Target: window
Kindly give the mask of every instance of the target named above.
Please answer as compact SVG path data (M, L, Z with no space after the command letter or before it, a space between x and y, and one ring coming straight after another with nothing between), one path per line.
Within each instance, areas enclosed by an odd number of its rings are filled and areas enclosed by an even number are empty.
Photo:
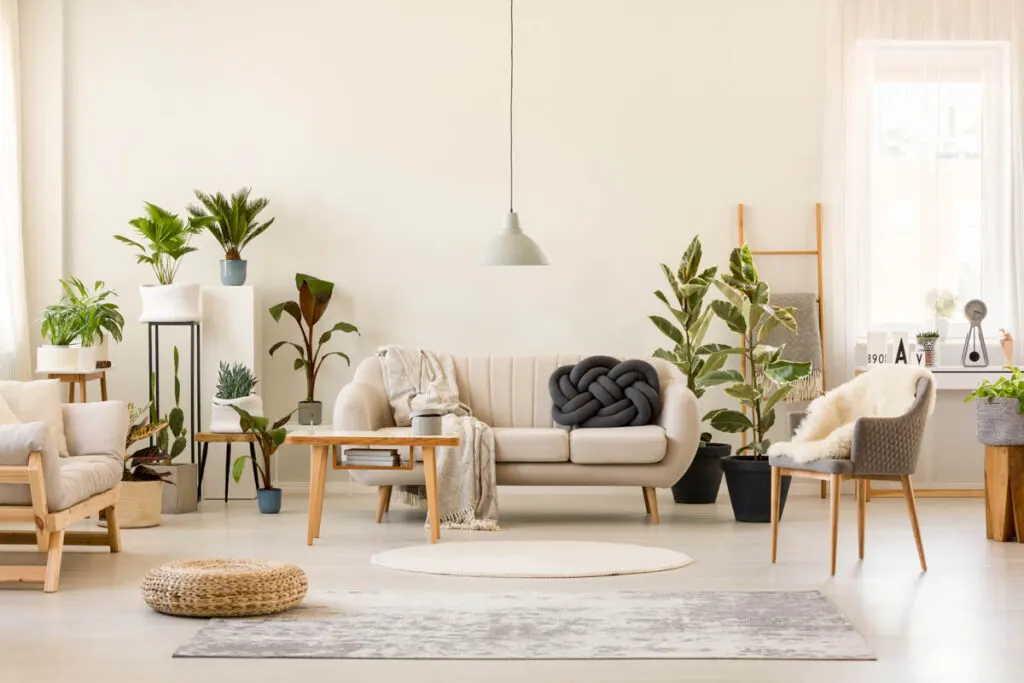
M858 45L855 66L855 172L851 175L858 207L860 330L921 330L935 326L934 301L938 294L952 293L958 301L950 329L951 336L962 336L968 326L959 312L966 301L975 297L987 301L991 315L984 325L991 330L1010 317L1010 301L1006 283L1010 268L1005 247L1011 231L1009 77L1007 45L997 42L975 43L865 42Z

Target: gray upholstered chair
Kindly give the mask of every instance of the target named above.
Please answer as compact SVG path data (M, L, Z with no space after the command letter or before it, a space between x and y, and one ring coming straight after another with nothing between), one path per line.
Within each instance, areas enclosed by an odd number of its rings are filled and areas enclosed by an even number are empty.
M921 378L916 385L915 402L906 414L892 418L862 418L855 421L851 458L822 460L801 464L784 455L772 456L769 461L772 467L771 495L772 513L771 519L772 531L771 561L776 563L779 517L779 495L782 476L804 477L830 482L831 524L831 574L835 576L840 489L845 479L855 480L858 520L858 550L860 559L864 558L865 518L868 482L872 480L899 481L902 485L922 571L928 571L918 523L916 504L910 477L915 472L928 415L928 397L931 392L931 379ZM789 416L790 431L795 431L805 413L794 413Z

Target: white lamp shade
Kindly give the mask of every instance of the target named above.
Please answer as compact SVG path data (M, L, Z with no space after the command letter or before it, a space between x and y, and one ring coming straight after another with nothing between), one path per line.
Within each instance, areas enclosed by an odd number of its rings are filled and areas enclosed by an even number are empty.
M539 246L529 237L520 228L517 212L510 212L505 217L503 230L489 241L484 251L480 264L490 266L543 266L549 263Z

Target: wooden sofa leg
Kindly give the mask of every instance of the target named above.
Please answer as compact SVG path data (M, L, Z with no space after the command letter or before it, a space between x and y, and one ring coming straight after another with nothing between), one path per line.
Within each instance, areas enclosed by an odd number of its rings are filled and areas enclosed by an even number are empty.
M35 532L38 550L40 552L46 552L49 550L50 534L44 530L38 529Z
M650 514L651 510L649 501L647 495L647 488L642 486L642 494L644 502L646 514Z
M61 530L50 533L49 548L47 555L47 561L44 582L44 592L51 593L58 591L63 551L64 539L65 532Z
M381 523L384 513L389 510L390 502L392 491L392 486L378 486L378 502L376 516L376 522Z
M120 534L119 523L117 519L116 506L110 506L104 510L107 527L107 531L108 543L111 553L117 553L121 551L121 538Z
M652 487L643 487L644 497L647 507L647 511L651 518L652 524L659 525L659 520L658 507L656 493L656 488Z

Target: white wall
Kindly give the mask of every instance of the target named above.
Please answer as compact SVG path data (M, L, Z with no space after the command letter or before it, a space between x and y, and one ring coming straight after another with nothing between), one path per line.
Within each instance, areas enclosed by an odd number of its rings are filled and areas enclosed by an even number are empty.
M499 229L507 204L507 3L502 0L307 0L284 3L277 0L33 0L22 10L26 69L26 118L44 117L26 147L26 234L34 269L30 285L36 310L52 293L52 279L61 271L115 286L128 321L138 317L137 286L153 278L113 236L140 212L143 199L182 211L194 188L229 191L246 183L270 199L276 226L248 250L250 280L267 303L292 296L295 270L331 279L339 285L329 318L354 321L364 333L339 345L358 360L383 343L406 343L463 353L536 353L570 351L644 354L661 343L645 316L658 310L651 291L661 285L658 261L674 262L695 232L703 235L706 253L723 265L735 240L735 203L748 204L748 238L763 247L806 248L813 245L813 203L819 200L823 88L824 16L819 0L518 0L517 6L516 203L525 229L542 245L553 265L545 269L486 269L473 265L483 241ZM130 322L109 383L113 396L142 399L146 393L145 328ZM301 396L302 380L287 358L264 361L262 386L269 411L282 414ZM205 235L179 274L179 280L217 283L218 246ZM801 276L796 262L763 267L777 289L814 287L812 263ZM338 363L324 372L317 392L328 410L350 371ZM281 470L285 480L307 477L303 451L285 452ZM266 344L295 332L265 317L261 334ZM66 260L55 269L56 240L63 240Z

